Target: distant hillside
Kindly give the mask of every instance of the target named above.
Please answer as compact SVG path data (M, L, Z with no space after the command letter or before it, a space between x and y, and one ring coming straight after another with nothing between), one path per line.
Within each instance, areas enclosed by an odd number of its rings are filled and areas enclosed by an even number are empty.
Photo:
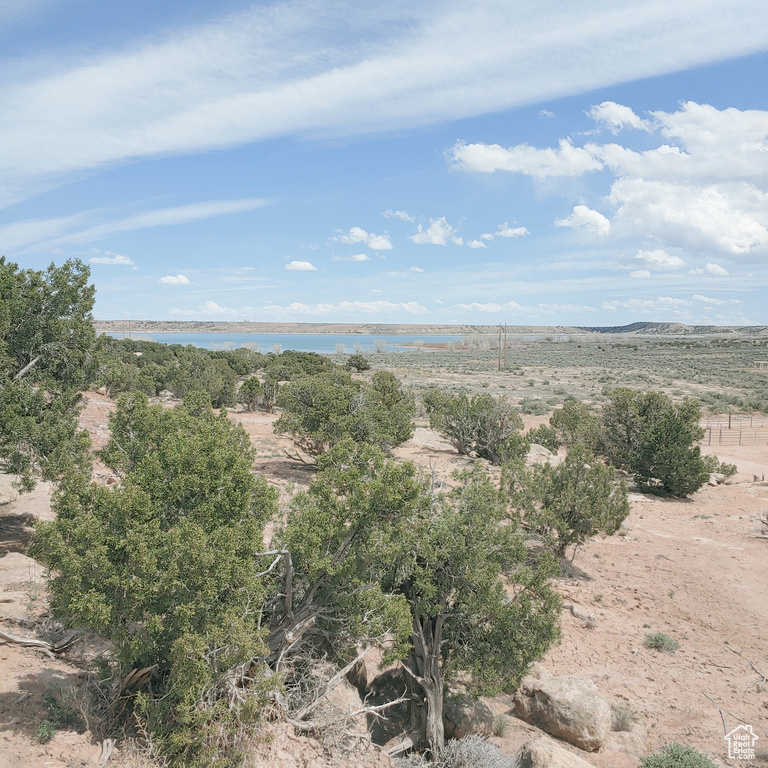
M625 326L603 327L581 327L580 330L594 333L615 334L650 335L744 335L752 337L768 337L768 326L716 326L712 325L700 326L694 326L677 323L637 322Z
M288 323L209 321L150 321L142 320L122 321L96 321L94 325L98 333L211 333L336 334L352 334L389 336L394 335L452 335L463 336L475 334L498 334L499 325L463 324L459 325L439 324L334 323ZM508 334L565 334L578 332L571 326L520 326L506 325Z
M148 321L144 320L122 321L96 321L94 325L97 333L116 334L191 333L312 334L355 334L375 336L388 336L399 335L422 336L438 335L447 336L496 335L500 325L463 324L459 325L439 324L333 323L283 323L212 321ZM628 325L608 327L589 327L522 325L505 325L508 335L532 335L550 336L592 333L643 336L688 335L768 337L768 326L693 326L676 323L637 322Z

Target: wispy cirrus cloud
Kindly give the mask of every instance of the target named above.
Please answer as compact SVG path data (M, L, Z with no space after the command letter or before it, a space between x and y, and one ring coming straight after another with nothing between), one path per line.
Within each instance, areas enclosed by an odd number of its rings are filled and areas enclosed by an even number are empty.
M115 265L134 266L134 262L128 257L121 254L106 251L103 255L90 257L88 261L92 264L109 265Z
M338 262L352 262L357 263L361 262L370 261L370 257L364 253L360 253L347 256L343 256L337 255L333 256L331 260Z
M280 319L297 316L327 317L331 316L339 318L367 316L408 315L420 315L429 313L427 308L417 302L393 302L385 300L373 301L343 301L336 303L319 303L311 304L300 302L293 302L287 305L265 305L259 313L265 316Z
M33 248L49 250L63 245L95 242L116 233L162 226L170 226L223 215L251 211L268 204L268 200L257 198L215 200L150 210L128 216L105 221L111 212L103 209L82 212L66 217L44 220L27 220L0 227L0 247L9 252ZM101 223L92 223L101 219Z
M307 0L283 0L173 31L156 40L137 39L120 50L101 50L57 63L0 89L1 121L0 199L19 199L37 185L49 185L76 172L140 158L204 151L287 135L344 135L421 126L500 110L763 50L768 41L761 0L711 0L704 15L697 0L666 3L643 0L619 6L602 1L586 6L553 1L521 0L512 6L492 0L479 0L471 6L453 1L430 0L417 4L396 0L388 4L318 3Z

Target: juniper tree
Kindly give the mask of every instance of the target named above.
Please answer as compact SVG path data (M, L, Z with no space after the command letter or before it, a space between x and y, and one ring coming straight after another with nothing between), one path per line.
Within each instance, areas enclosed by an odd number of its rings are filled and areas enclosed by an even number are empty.
M32 553L50 568L51 613L68 625L91 629L112 643L122 673L142 668L154 672L153 693L141 692L136 705L156 743L180 765L211 765L227 751L226 735L235 732L245 710L233 705L253 664L267 654L262 618L270 583L259 572L265 522L276 515L276 492L251 471L254 454L244 430L213 411L203 395L197 393L172 410L149 405L146 396L137 392L121 399L110 421L111 437L101 457L122 481L106 487L75 473L66 476L54 496L55 521L40 524Z
M0 464L6 472L18 475L20 487L27 490L32 488L38 475L51 481L59 478L69 469L87 465L89 440L86 433L77 429L78 415L82 407L81 391L87 388L95 373L92 354L95 338L91 314L94 298L94 287L88 284L89 269L79 261L71 260L58 267L52 264L44 271L24 270L0 256Z

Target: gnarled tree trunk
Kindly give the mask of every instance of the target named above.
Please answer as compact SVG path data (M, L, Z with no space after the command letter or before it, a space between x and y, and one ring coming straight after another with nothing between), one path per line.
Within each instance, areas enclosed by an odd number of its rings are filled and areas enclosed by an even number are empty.
M443 711L444 684L441 663L441 650L444 619L441 613L436 617L421 617L414 609L413 618L413 649L409 656L406 668L412 680L420 690L421 694L414 697L412 705L412 724L414 733L421 739L421 746L425 747L433 760L439 760L443 752L445 738L444 734Z

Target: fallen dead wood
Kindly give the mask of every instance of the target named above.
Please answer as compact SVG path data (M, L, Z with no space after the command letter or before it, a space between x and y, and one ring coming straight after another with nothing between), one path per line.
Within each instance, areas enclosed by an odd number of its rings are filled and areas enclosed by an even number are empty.
M70 631L66 636L56 643L52 643L35 638L23 637L17 636L0 630L0 641L8 643L41 650L50 656L61 653L71 646L77 638L77 631Z

